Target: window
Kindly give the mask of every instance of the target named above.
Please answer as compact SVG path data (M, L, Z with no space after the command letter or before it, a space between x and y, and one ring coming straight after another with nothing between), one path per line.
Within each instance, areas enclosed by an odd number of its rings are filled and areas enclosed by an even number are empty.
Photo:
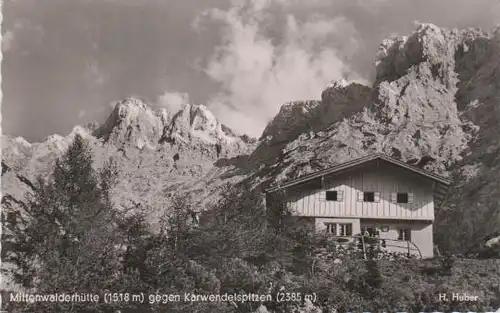
M398 240L412 241L411 240L411 229L409 228L399 228L398 231Z
M346 224L339 224L339 231L338 235L341 236L352 236L352 224L348 223L344 223Z
M397 193L396 199L397 201L397 203L408 203L408 193Z
M363 201L366 202L374 202L375 200L375 193L373 192L364 192L363 197Z
M337 191L326 191L326 201L338 201L338 195Z
M319 195L319 199L322 201L334 201L338 202L343 201L343 191L332 190L328 190L323 193L320 193Z
M352 231L352 224L350 223L325 223L326 228L326 232L334 235L335 236L352 236L353 232Z
M392 193L391 196L391 202L396 203L413 203L413 201L414 197L412 193Z
M337 231L336 230L336 226L338 226L334 223L325 223L326 228L326 232L329 233L336 235Z
M359 192L358 195L358 201L369 202L379 202L380 200L380 193L378 192L368 191L366 192Z

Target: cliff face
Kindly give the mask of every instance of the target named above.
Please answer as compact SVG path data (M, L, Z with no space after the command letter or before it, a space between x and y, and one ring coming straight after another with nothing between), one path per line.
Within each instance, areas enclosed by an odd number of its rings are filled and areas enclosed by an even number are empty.
M243 137L237 135L218 121L216 117L203 105L194 105L186 104L179 112L170 112L164 108L160 109L152 108L142 101L134 98L128 98L118 102L105 123L94 131L93 135L105 143L122 149L134 147L140 150L147 149L152 150L160 148L163 144L168 143L186 147L207 149L211 146L218 143L225 146L226 155L238 155L246 152L247 146L250 142Z
M106 121L101 126L76 127L68 136L52 135L43 142L30 144L21 138L2 137L2 150L4 165L17 175L21 175L29 181L35 181L36 176L46 177L50 173L56 159L63 154L77 133L88 140L93 151L96 167L102 166L103 162L111 158L117 162L121 176L114 195L116 204L121 207L134 207L136 203L142 203L142 207L149 212L153 221L166 209L173 195L187 194L195 200L205 200L205 196L199 194L213 194L220 180L217 176L224 170L214 164L219 160L245 154L253 150L256 141L246 136L239 136L222 124L217 119L204 105L187 105L177 112L169 112L164 109L154 109L139 99L128 98L118 102ZM3 195L15 193L10 187L4 187ZM211 184L207 184L207 179L211 180Z
M296 105L292 111L302 115L301 125L315 124L316 128L304 127L302 131L296 131L292 140L274 145L262 139L255 153L264 153L275 150L271 155L276 156L261 173L272 180L286 180L315 170L374 152L382 152L409 163L454 179L447 201L439 213L436 223L436 238L439 243L458 252L464 252L464 247L500 228L499 208L500 190L497 177L499 169L499 150L498 139L500 120L500 33L498 29L490 33L471 29L462 31L441 29L433 25L423 24L410 36L385 40L381 45L377 57L376 67L377 71L376 80L370 91L356 91L356 99L342 97L353 88L368 88L342 82L330 85L323 93L323 101L313 108L319 112L343 112L338 115L321 114L325 119L325 123L321 123L309 113L309 107L306 103ZM290 117L289 109L285 115L281 111L270 125L285 118L299 121L300 117ZM325 93L335 101L325 100Z
M455 57L456 63L456 70L459 80L457 85L456 102L463 118L475 124L479 129L474 138L469 144L464 154L464 159L453 167L457 177L457 184L450 192L448 205L438 217L437 226L442 228L447 227L452 235L444 233L439 237L447 238L455 243L453 247L459 251L461 244L480 239L500 229L500 185L498 179L498 174L500 170L499 156L500 110L500 27L490 34L485 34L478 31L470 31L464 32L462 41L457 45Z
M220 123L206 107L199 105L187 105L178 112L153 109L138 99L126 99L118 103L106 122L98 127L86 128L78 127L68 136L51 136L46 142L30 144L18 138L2 137L2 149L5 165L30 181L37 174L47 175L55 158L62 153L77 131L87 137L94 151L97 166L111 156L119 163L122 177L116 189L115 201L119 206L128 207L140 202L152 215L153 222L166 210L173 196L187 196L195 209L202 209L217 201L219 188L226 183L236 186L243 181L257 187L288 179L374 152L382 152L409 163L452 178L455 183L436 221L437 241L458 250L461 244L486 235L499 227L499 213L500 187L496 176L500 169L499 157L500 109L500 31L486 32L478 30L448 30L424 23L410 36L387 39L381 44L376 63L376 79L372 87L344 81L333 82L322 93L321 100L297 101L285 104L266 128L258 141L238 135ZM15 192L4 188L4 196ZM216 144L222 148L217 152Z
M104 124L93 132L97 138L102 138L104 142L119 147L129 145L141 149L147 147L153 150L161 136L162 130L171 121L171 113L165 109L159 110L151 110L145 103L138 99L133 98L129 98L118 102Z
M401 37L383 42L377 57L377 80L372 88L341 82L333 84L324 91L321 104L317 105L318 116L323 117L323 124L308 117L305 121L318 126L314 129L308 130L287 143L281 150L275 162L281 164L272 175L276 175L280 179L292 178L307 172L374 152L382 152L410 163L417 163L423 158L429 161L425 164L421 163L423 168L445 175L450 175L448 170L451 165L462 159L462 154L479 128L463 117L457 106L455 98L457 91L458 76L455 71L454 53L463 33L439 29L432 25L422 25L415 33L408 37ZM279 114L274 120L280 120ZM300 112L299 107L293 112Z
M436 219L437 241L456 251L464 252L463 248L479 239L500 229L500 219L498 201L500 194L498 182L496 178L499 169L498 160L498 147L500 91L500 32L498 28L489 33L479 30L450 31L440 29L432 25L424 25L412 36L385 43L381 52L383 58L377 68L377 82L390 81L409 74L413 84L424 81L432 81L435 88L423 88L418 98L413 97L413 103L418 103L419 98L442 110L439 118L452 116L451 123L439 124L425 112L424 119L428 121L442 133L441 141L448 143L448 147L437 151L437 156L445 157L440 166L453 176L455 183L450 190L448 200ZM412 72L426 73L426 75L412 77ZM462 122L459 129L457 119ZM449 104L445 110L442 104ZM445 161L448 155L449 161Z

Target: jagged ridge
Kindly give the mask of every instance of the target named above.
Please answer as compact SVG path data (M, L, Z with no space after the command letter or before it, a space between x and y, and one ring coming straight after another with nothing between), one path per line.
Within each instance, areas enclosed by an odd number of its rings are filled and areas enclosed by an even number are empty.
M163 212L174 194L190 195L194 206L200 209L217 200L218 188L225 183L236 184L243 181L250 182L256 187L278 181L294 178L300 175L374 152L382 152L432 171L452 177L457 181L446 208L438 223L447 226L460 222L453 216L473 208L478 213L474 218L477 223L489 223L480 230L486 232L498 226L498 218L486 218L499 215L495 202L500 196L496 174L499 169L498 119L499 85L499 30L489 33L476 30L445 30L429 24L423 24L410 36L384 40L377 56L377 75L373 86L369 87L343 81L335 82L328 86L322 94L321 101L297 101L285 104L276 116L268 125L257 143L247 137L237 135L219 122L204 106L186 105L178 112L150 108L140 100L131 98L118 103L105 123L89 136L99 160L111 156L120 161L123 177L116 191L116 199L124 206L138 200L155 212ZM36 173L36 168L58 153L46 153L41 159L39 150L58 151L57 144L65 141L63 137L41 144L36 148L11 142L6 155L14 162L19 159ZM214 146L218 142L225 147L218 160ZM30 152L14 153L15 148ZM175 154L181 155L177 162L173 158Z

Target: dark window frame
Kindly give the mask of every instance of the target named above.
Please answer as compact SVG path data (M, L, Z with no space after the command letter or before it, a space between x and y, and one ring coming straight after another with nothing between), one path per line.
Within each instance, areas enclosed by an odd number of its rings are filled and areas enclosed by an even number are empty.
M405 192L398 192L396 195L396 203L409 203L409 193Z
M398 240L411 241L412 239L412 233L411 228L405 227L403 228L398 228Z
M324 230L328 233L334 235L332 236L345 237L352 236L353 234L353 224L351 223L345 223L329 222L325 222L326 229ZM344 226L346 231L344 232L343 233ZM337 234L340 233L340 235Z
M364 191L363 194L363 202L375 202L375 192L373 191Z
M329 222L325 222L326 230L325 230L327 233L336 235L337 229L337 223Z
M327 190L325 193L325 200L328 201L338 201L339 195L337 190ZM329 195L332 196L330 199Z
M339 223L338 226L339 231L340 229L340 233L342 233L343 227L344 226L345 226L346 234L340 234L339 236L343 237L348 236L352 236L353 234L353 224L351 223Z

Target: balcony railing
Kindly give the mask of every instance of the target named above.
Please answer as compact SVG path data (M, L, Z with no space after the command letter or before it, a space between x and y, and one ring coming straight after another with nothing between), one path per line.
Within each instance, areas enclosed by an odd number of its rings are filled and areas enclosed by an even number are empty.
M382 251L386 249L395 251L390 248L396 248L406 252L409 258L412 255L416 255L420 258L422 258L422 254L418 246L414 243L406 240L386 239L378 237L371 236L355 235L350 236L334 236L337 242L341 244L347 244L356 240L358 245L361 242L364 259L365 257L366 260L367 248L371 246L377 246L382 248Z

